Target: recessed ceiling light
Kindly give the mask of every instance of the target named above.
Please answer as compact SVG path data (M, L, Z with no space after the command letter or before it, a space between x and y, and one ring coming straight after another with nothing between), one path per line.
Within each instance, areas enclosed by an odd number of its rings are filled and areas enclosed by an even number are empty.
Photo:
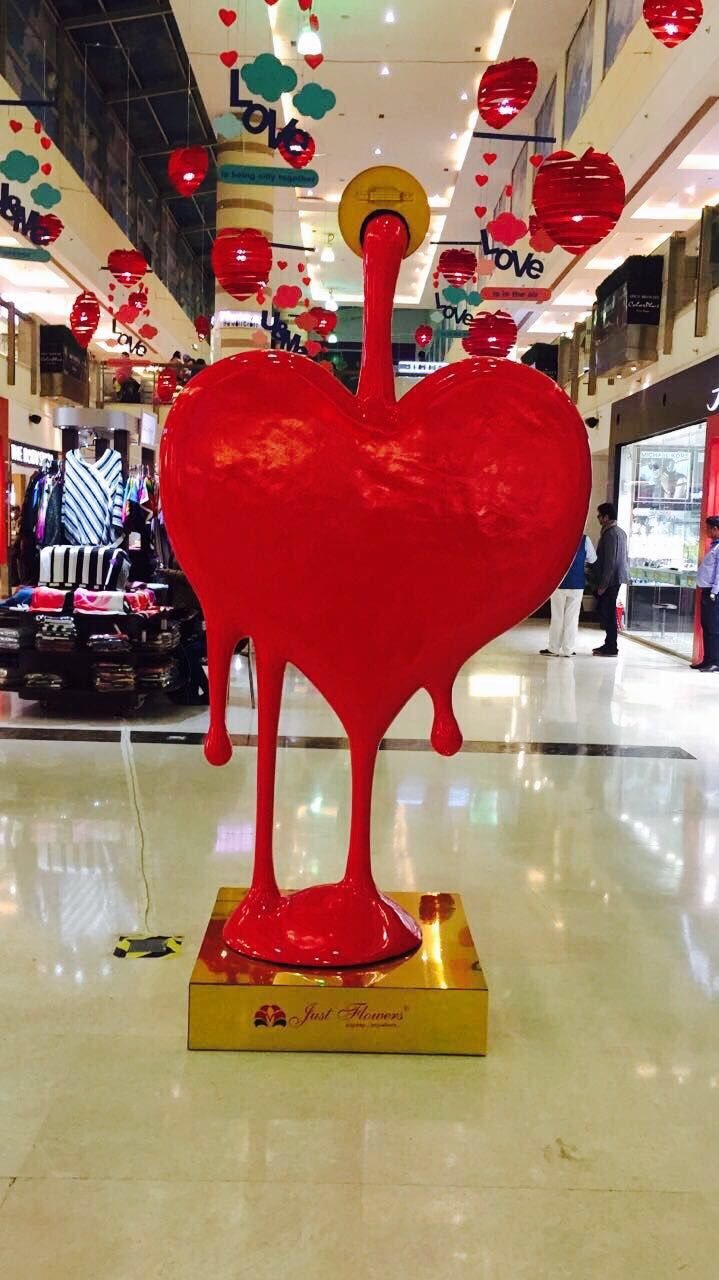
M380 73L381 76L390 76L390 69L388 65L384 64L381 68Z
M450 134L450 140L454 140L453 141L458 139L458 135L455 131Z
M467 92L463 91L460 95L460 100L463 101L467 101L469 100L469 96Z
M374 155L377 156L381 156L382 154L382 149L378 147L374 149Z

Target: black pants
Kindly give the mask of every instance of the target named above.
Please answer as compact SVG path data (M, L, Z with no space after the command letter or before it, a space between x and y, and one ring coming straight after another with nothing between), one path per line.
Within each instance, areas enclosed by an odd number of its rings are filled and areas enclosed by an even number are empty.
M618 645L618 635L616 610L619 585L609 587L609 588L598 596L598 603L597 612L600 624L606 633L604 647L611 652L616 652Z
M712 602L710 589L703 589L701 595L701 620L704 652L703 657L703 664L719 666L719 598Z

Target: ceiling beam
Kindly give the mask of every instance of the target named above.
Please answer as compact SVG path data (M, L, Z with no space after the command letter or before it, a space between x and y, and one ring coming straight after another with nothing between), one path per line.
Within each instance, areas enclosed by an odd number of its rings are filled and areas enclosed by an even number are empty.
M90 15L83 17L65 19L61 24L65 31L75 31L102 25L123 23L124 22L164 16L171 14L172 10L170 3L153 4L147 3L124 11Z
M109 96L105 101L107 106L117 106L152 98L157 98L178 95L186 95L187 89L185 84L177 83L174 87L170 87L153 90L140 90L130 93L129 97L125 94Z

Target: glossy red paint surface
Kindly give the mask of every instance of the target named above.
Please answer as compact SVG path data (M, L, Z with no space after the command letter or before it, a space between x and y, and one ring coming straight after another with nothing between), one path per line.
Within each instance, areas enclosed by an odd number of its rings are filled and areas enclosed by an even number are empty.
M583 526L591 484L586 428L572 403L552 381L522 364L483 359L464 360L426 378L396 403L391 344L392 299L408 233L396 215L381 214L370 221L365 234L365 325L363 365L356 398L329 373L300 356L276 351L246 352L219 362L192 380L171 409L162 441L163 506L176 553L200 598L206 616L211 689L211 722L205 748L208 760L220 766L232 756L225 720L229 668L237 638L250 634L255 641L259 689L256 847L252 890L224 928L227 945L259 959L295 965L341 967L391 959L415 948L420 938L418 925L378 890L372 875L370 837L372 782L378 745L395 716L418 689L427 689L436 709L431 743L440 754L453 754L463 741L450 704L454 678L473 652L532 612L554 589L572 560ZM352 766L352 815L347 868L341 882L283 895L276 883L273 852L276 738L284 670L291 661L331 703L348 731ZM370 632L375 658L367 658ZM531 511L531 532L522 524Z

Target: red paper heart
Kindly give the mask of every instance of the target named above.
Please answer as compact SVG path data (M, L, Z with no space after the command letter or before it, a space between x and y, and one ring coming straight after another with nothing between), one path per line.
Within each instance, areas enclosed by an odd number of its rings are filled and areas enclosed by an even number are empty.
M238 60L238 55L237 51L225 51L219 54L220 59L224 66L228 68L232 68Z
M308 340L305 344L305 346L308 356L313 357L320 353L323 349L323 345L321 342L314 340Z
M489 175L479 174L475 176L475 181L480 188L485 186L489 181Z
M306 12L310 10L312 5L313 0L299 0L299 6L301 11Z
M35 134L40 134L42 130L42 126L39 121L35 121L33 126Z
M218 12L218 16L221 22L228 28L233 25L237 18L237 14L236 11L224 8L220 8Z
M511 184L508 184L505 188L505 197L511 197L513 192L513 188Z
M530 164L534 167L538 169L543 162L544 156L539 154L535 154L530 157Z
M287 267L288 263L283 260L278 260L276 264L279 270L284 271Z
M23 124L17 120L11 119L9 122L11 130L15 133L17 133L22 130Z
M311 278L307 276L302 277L302 281L305 286L309 286L311 282Z
M484 161L490 166L494 164L497 159L497 153L485 152L483 156Z
M40 140L41 147L45 150L49 150L52 145L50 138L43 136Z
M300 274L304 273L305 269L305 263L301 262L297 264L297 269L299 274Z
M321 65L324 60L324 55L320 53L316 54L307 54L304 59L306 63L311 69L316 70Z
M487 211L487 206L476 206L474 211L477 217L481 219L486 215Z
M520 362L472 359L458 362L423 380L396 403L389 363L392 298L408 237L400 218L387 214L371 220L364 234L366 343L357 399L325 369L293 354L246 352L212 366L175 403L162 437L163 507L172 547L199 597L206 622L212 705L206 755L215 764L226 763L232 750L224 721L230 667L238 638L251 634L256 645L260 709L257 832L253 888L222 930L226 945L262 959L336 967L409 951L421 940L416 924L380 895L372 880L369 807L375 754L387 726L418 689L427 688L436 706L432 742L445 755L458 750L462 739L449 702L452 684L463 663L479 648L533 612L561 580L581 538L591 482L586 429L575 407L557 385ZM276 885L272 851L274 758L283 673L290 661L332 704L350 740L354 787L348 872L340 882L282 896ZM535 510L541 493L541 516L533 524L531 557L517 531L517 511ZM382 662L367 662L367 617ZM491 581L492 592L468 593L467 582Z
M46 162L41 165L40 169L43 174L47 176L52 172L52 164Z

